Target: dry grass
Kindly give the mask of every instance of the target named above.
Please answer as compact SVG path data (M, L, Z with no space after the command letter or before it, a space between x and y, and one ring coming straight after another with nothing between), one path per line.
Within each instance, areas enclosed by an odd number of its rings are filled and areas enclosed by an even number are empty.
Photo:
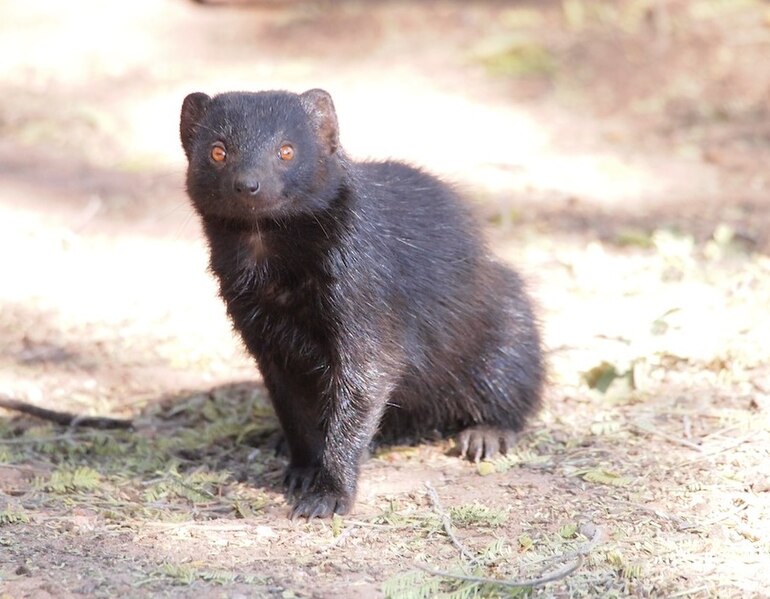
M17 25L0 40L0 131L0 281L0 391L43 406L91 414L117 414L135 419L135 431L101 432L57 427L8 413L0 420L0 589L10 597L82 596L469 597L763 597L770 552L770 348L770 276L766 166L770 151L765 130L767 15L758 2L568 0L529 6L503 3L343 3L324 11L298 3L272 8L206 10L186 3L136 2L111 15L97 2L85 2L60 15L42 0L23 8L0 7L0 20ZM205 269L206 253L183 197L176 122L179 101L185 91L262 85L300 89L324 84L336 93L346 147L355 155L401 156L460 179L490 223L495 250L524 269L541 307L552 372L545 409L508 456L474 466L450 456L451 443L382 449L364 466L358 503L349 518L291 523L279 486L285 462L271 451L276 424L251 362L234 340ZM67 42L91 22L83 16L122 26L80 45Z

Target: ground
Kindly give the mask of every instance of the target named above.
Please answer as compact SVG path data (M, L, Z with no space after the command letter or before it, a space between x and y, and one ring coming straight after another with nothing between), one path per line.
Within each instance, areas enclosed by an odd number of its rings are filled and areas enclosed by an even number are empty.
M134 419L135 431L65 429L4 411L0 425L0 587L6 597L165 596L388 597L474 596L605 597L765 597L770 551L770 256L769 178L770 11L756 0L501 1L196 3L172 0L115 3L36 0L0 6L0 393L50 408ZM352 515L330 521L291 522L279 487L284 461L270 450L276 426L257 372L230 329L206 265L206 250L183 191L184 163L176 132L181 99L190 91L326 87L336 99L343 145L355 157L398 157L423 166L457 183L485 221L492 250L521 269L538 304L548 350L550 376L544 409L508 456L476 466L453 457L451 441L382 450L363 466L359 498ZM519 587L460 579L457 575L525 583Z

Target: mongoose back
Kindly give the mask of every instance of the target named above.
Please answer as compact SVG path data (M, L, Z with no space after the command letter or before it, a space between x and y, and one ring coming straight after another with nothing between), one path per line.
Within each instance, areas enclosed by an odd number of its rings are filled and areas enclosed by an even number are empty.
M336 111L329 93L315 88L300 95L281 91L223 93L212 98L200 92L185 97L181 113L181 141L188 159L187 190L208 239L211 269L216 276L229 316L258 365L282 427L290 456L284 484L293 503L292 516L317 517L348 513L354 503L361 459L373 441L414 440L438 432L444 435L459 434L461 455L478 460L506 450L527 417L539 408L544 371L539 332L519 276L490 257L473 218L454 190L437 178L400 162L355 162L340 147Z

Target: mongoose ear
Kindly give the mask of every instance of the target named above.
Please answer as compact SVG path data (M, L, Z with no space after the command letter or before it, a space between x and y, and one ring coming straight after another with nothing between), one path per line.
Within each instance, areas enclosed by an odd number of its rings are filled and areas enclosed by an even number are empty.
M191 154L193 141L197 132L197 127L203 118L211 99L208 95L200 92L190 93L184 100L181 111L180 126L180 135L183 148L189 161Z
M320 89L312 89L305 92L299 96L302 106L311 119L320 139L326 143L328 150L330 154L336 152L339 146L339 140L338 123L336 113L332 99L329 93Z

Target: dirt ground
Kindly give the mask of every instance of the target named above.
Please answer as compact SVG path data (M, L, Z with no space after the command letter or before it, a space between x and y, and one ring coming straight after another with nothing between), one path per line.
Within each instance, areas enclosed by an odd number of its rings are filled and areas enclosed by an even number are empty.
M135 419L134 432L67 429L4 411L0 419L0 590L3 597L554 597L766 597L770 555L770 179L770 6L757 0L323 1L268 1L233 5L163 0L123 2L32 0L0 4L0 393L50 408ZM231 331L207 268L206 248L183 191L184 163L177 132L180 101L190 91L327 88L336 100L343 146L355 157L397 157L423 166L459 184L487 224L491 247L523 272L539 305L549 354L550 379L545 408L508 456L475 466L452 457L451 441L382 450L364 465L357 505L350 517L291 523L279 485L284 462L269 449L276 426L257 372Z

